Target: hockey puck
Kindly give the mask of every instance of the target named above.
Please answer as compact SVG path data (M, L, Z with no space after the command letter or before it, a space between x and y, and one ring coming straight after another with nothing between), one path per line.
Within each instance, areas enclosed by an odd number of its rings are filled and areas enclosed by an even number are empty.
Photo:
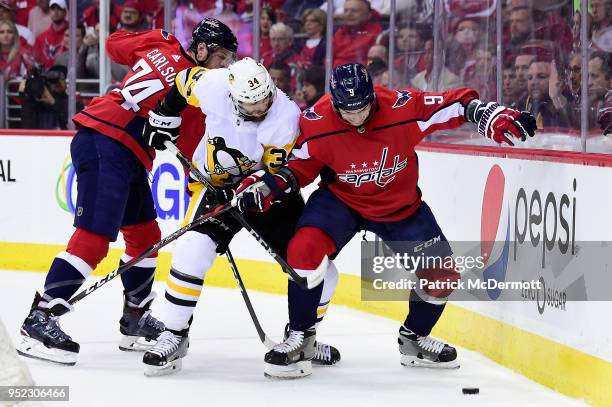
M479 388L473 388L469 387L471 388L462 388L462 393L465 394L471 395L474 394L479 394Z

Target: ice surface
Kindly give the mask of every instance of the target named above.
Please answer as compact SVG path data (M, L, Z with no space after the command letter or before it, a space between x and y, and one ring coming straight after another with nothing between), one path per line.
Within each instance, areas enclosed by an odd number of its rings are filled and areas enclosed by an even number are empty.
M338 347L342 354L342 361L337 366L315 368L312 376L299 380L285 381L271 380L263 377L263 357L266 351L257 336L238 290L205 287L191 329L191 343L188 356L184 359L182 371L175 375L153 378L143 377L142 353L126 353L118 350L119 335L118 324L122 309L121 286L118 278L78 304L75 311L62 318L61 323L65 331L82 346L76 366L66 367L29 359L25 359L38 385L70 385L70 405L75 406L202 406L321 406L415 406L419 405L452 407L467 406L566 406L583 405L577 401L561 395L500 366L477 353L459 349L461 369L449 371L405 368L400 365L397 347L397 322L337 306L331 306L318 332L318 339ZM19 339L19 327L30 306L35 290L42 287L45 275L41 273L0 271L0 315L15 341ZM265 330L273 339L280 339L287 315L285 297L250 291L251 298ZM462 387L480 387L480 395L462 395ZM155 290L163 296L164 283L155 283Z

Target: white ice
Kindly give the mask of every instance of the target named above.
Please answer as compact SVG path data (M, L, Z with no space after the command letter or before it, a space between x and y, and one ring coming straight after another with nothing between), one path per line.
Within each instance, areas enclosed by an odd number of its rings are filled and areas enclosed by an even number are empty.
M332 306L318 332L318 339L336 346L342 351L342 361L334 367L315 368L312 376L299 380L285 381L271 380L263 377L263 357L266 351L257 336L238 290L206 287L195 313L195 319L190 332L191 344L181 372L171 376L148 378L143 375L142 354L120 352L117 347L120 336L118 326L122 304L120 282L113 281L78 304L75 311L62 318L62 328L82 345L76 366L68 367L25 358L37 385L70 385L70 405L75 406L205 406L282 406L286 407L361 406L415 406L420 405L447 406L566 406L583 405L578 401L565 397L495 363L475 352L458 349L461 369L447 371L409 368L400 366L397 345L398 322L337 306ZM27 313L35 290L43 286L45 273L0 271L0 315L16 342L19 338L19 327ZM275 341L280 338L287 316L286 297L250 291L251 298L265 330ZM462 387L479 387L479 395L462 395ZM164 283L156 283L155 288L159 296L163 295ZM51 406L61 406L58 401Z

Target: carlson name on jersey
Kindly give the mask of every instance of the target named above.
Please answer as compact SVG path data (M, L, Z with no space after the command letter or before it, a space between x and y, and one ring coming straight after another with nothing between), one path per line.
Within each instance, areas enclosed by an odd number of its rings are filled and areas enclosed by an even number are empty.
M142 137L142 131L148 116L148 112L156 107L158 101L162 99L173 84L178 72L197 64L182 47L176 37L162 30L153 30L137 33L131 33L124 31L117 31L108 38L106 45L106 51L113 62L132 67L123 80L120 87L103 96L94 98L88 106L73 118L76 125L93 129L124 144L150 171L154 157L154 152ZM188 107L181 113L182 119L181 132L183 143L190 144L189 140L194 137L201 137L204 131L204 117L198 109Z

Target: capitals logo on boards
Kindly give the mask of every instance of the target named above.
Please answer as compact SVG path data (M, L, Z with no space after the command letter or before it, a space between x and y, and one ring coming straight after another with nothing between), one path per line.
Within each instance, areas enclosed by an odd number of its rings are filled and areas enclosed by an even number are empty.
M407 158L401 160L399 155L396 155L393 160L393 164L389 167L385 167L388 153L388 146L382 150L380 158L371 162L365 161L358 163L351 163L349 171L343 174L338 174L338 178L341 182L345 182L353 184L358 187L364 183L373 182L379 187L383 187L395 179L395 174L403 170L407 165Z

